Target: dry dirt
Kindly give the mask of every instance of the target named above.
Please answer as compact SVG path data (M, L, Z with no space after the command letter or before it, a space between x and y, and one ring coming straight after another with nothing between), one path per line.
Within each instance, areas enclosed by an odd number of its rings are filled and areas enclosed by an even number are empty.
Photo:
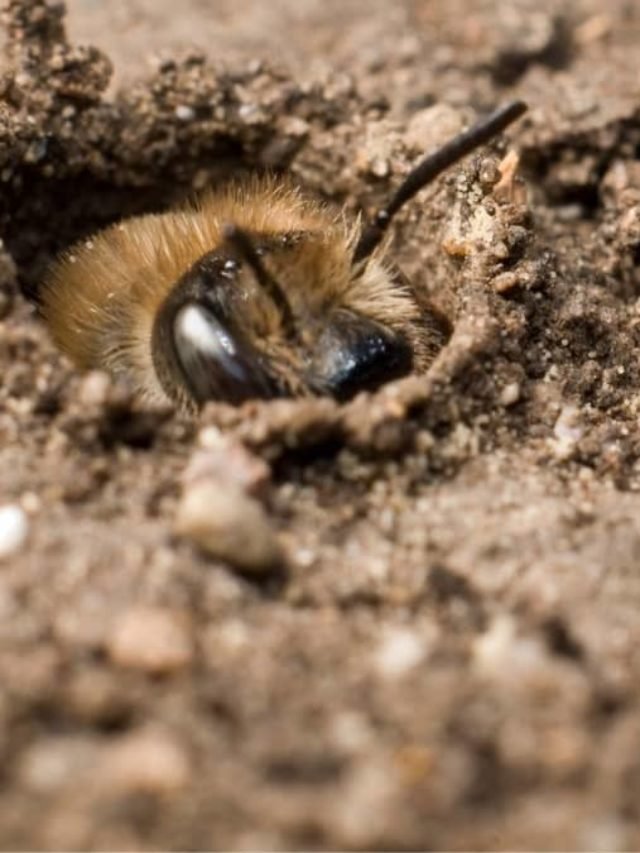
M640 301L640 8L634 0L513 0L373 0L69 1L67 5L39 0L4 2L7 29L0 113L0 313L0 504L22 508L27 539L0 562L0 842L3 849L197 849L386 848L627 850L640 848ZM414 202L395 228L394 254L417 288L427 290L451 319L454 334L427 376L409 378L342 407L327 401L209 407L195 424L143 406L99 375L79 376L54 349L30 299L52 254L122 214L158 209L241 168L291 169L303 186L353 210L373 208L418 156L474 116L514 96L530 102L530 112L503 140L457 169ZM222 447L227 465L255 492L286 555L287 571L247 578L174 536L184 472L214 478ZM496 165L509 148L518 151L527 192L495 189Z

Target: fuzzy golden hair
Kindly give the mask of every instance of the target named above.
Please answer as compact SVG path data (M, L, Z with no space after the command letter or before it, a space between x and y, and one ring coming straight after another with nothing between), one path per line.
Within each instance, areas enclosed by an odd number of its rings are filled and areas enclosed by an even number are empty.
M443 341L447 326L429 304L421 304L396 269L385 263L385 236L395 215L416 194L454 164L495 137L526 112L526 103L512 100L420 159L362 232L358 221L350 225L344 215L305 197L286 180L254 177L203 195L197 202L176 211L132 219L114 226L71 250L53 267L43 289L42 309L56 343L82 368L99 367L129 377L146 396L167 398L190 412L213 398L239 404L249 399L324 393L341 400L427 365Z
M224 243L224 226L229 223L266 239L298 234L299 238L291 250L270 254L266 261L303 326L325 322L331 311L340 307L368 317L405 335L414 351L416 367L424 366L432 355L433 339L428 330L421 327L425 316L412 295L384 263L380 249L362 264L353 263L353 250L360 233L360 222L348 223L344 215L304 196L296 187L279 179L254 177L219 190L207 192L186 207L165 213L144 215L114 225L68 251L52 268L42 290L42 310L56 344L81 368L101 368L130 377L142 394L155 399L166 397L166 383L160 381L152 353L151 339L156 316L177 283L198 261ZM293 374L297 371L298 360L290 358L276 307L261 300L248 300L243 327L270 359L276 360ZM305 393L304 383L291 379L292 393Z

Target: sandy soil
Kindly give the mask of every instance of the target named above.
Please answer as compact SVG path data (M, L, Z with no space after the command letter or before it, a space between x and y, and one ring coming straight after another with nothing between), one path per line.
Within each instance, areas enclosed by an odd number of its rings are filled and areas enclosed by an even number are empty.
M3 849L198 849L387 848L627 850L640 848L640 363L640 79L637 74L640 10L634 2L518 0L509 4L477 0L190 2L69 0L66 21L57 2L14 0L4 4L7 31L0 114L0 364L0 505L0 551L0 843ZM513 96L529 101L531 113L502 140L423 194L397 224L393 252L417 288L432 294L454 330L432 369L342 406L326 401L210 406L195 424L141 404L98 373L80 377L55 350L31 300L52 254L121 215L160 208L240 168L290 169L304 186L352 210L371 209L419 156L473 116ZM246 577L174 534L185 479L216 478L221 464L255 496L286 555L286 571ZM495 189L495 167L509 148L519 151L527 193Z

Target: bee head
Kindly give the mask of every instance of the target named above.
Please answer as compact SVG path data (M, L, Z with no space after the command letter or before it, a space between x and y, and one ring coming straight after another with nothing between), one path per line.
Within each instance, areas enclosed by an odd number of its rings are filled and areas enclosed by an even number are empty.
M224 400L238 404L248 399L323 394L344 400L409 372L425 349L419 322L421 313L409 290L375 256L354 262L356 239L343 220L325 220L325 228L271 233L250 232L231 223L222 228L223 239L216 249L199 259L174 286L157 316L152 333L152 353L157 374L167 394L180 402L198 406L209 400Z
M446 169L500 132L527 111L525 103L514 101L497 110L426 157L410 173L362 233L350 231L343 222L320 218L312 227L249 229L232 221L223 226L220 246L197 261L177 284L157 316L152 337L153 364L166 392L174 398L186 395L190 403L199 405L212 398L238 403L250 398L322 393L344 401L362 390L371 390L428 362L438 338L434 315L421 311L416 299L382 260L381 244L392 219L405 204Z
M215 398L240 403L251 398L327 394L344 401L362 390L371 390L428 363L434 348L434 316L421 310L414 296L383 261L382 240L394 216L419 191L450 166L499 133L526 111L526 105L516 101L503 106L420 161L363 231L349 229L341 219L299 216L299 223L279 224L271 220L269 228L249 227L234 221L222 224L220 245L194 263L177 283L159 311L152 333L152 355L158 378L169 396L193 407Z
M523 103L515 102L501 108L421 160L364 229L348 225L343 215L334 215L317 202L310 202L281 179L255 179L234 183L219 193L206 194L194 207L162 214L151 214L116 224L65 254L51 270L42 293L42 310L55 340L80 368L103 368L130 378L147 397L167 396L184 409L193 411L210 399L239 404L249 399L324 394L342 400L428 365L444 340L443 329L432 306L424 303L385 259L384 236L393 218L406 202L448 167L504 129L527 109Z

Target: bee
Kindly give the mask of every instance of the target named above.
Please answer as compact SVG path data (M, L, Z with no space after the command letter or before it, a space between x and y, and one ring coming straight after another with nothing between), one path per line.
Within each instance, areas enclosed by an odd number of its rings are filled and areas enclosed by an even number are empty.
M504 130L527 110L520 101L507 104L422 159L366 227L306 196L285 179L255 176L205 194L190 206L160 214L148 214L115 224L63 255L51 268L42 290L42 312L57 345L81 368L100 368L128 378L146 398L168 399L182 411L195 412L211 399L239 405L248 400L328 394L341 401L429 365L443 341L442 325L434 311L416 296L398 269L386 259L387 230L398 211L439 174Z

